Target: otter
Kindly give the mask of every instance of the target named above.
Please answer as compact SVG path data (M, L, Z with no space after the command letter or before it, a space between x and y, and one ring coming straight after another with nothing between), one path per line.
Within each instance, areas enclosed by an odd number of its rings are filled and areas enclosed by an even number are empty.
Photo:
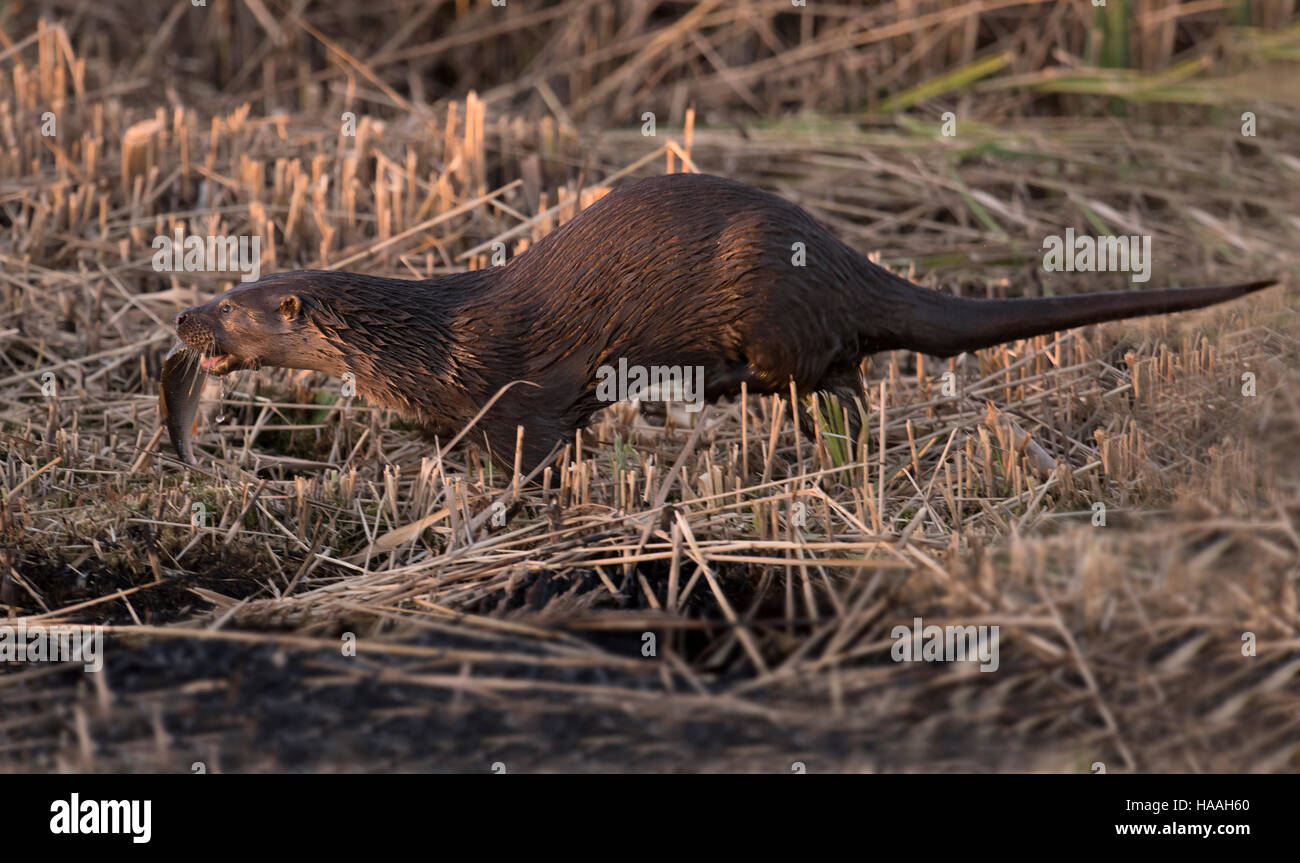
M526 471L542 464L599 409L598 371L611 365L701 368L705 400L738 394L743 384L754 393L821 392L867 403L858 363L871 352L906 349L941 357L1086 324L1193 309L1236 298L1276 283L1271 279L1232 285L1020 299L967 299L925 289L869 261L792 202L739 182L701 174L673 174L633 182L610 193L504 266L417 281L334 271L289 271L240 285L176 316L177 343L164 374L162 401L176 450L189 463L194 380L267 365L353 376L359 394L445 435L461 428L507 384L527 381L502 393L476 426L498 464L514 464L517 426L523 426L522 465ZM805 258L796 265L797 242Z

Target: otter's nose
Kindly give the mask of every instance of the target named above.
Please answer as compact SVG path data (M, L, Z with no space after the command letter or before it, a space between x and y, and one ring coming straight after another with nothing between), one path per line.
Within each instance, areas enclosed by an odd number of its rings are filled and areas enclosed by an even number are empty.
M177 332L182 335L188 331L198 332L203 329L199 307L191 307L180 312L176 317L174 323L174 327Z

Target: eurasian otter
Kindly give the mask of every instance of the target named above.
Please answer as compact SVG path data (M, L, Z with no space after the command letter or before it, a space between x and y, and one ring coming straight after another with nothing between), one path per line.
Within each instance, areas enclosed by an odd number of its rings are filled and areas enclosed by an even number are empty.
M800 393L827 391L849 400L862 394L858 365L866 353L905 348L941 357L1090 323L1197 308L1241 296L1275 283L1269 279L1240 285L1006 300L962 299L920 287L866 260L793 203L745 184L707 175L677 174L646 179L615 190L505 266L415 281L330 271L288 271L238 286L177 316L176 332L198 362L173 361L163 394L184 400L197 376L265 366L318 370L338 377L351 372L361 395L445 433L461 428L505 385L522 379L537 386L515 386L501 396L479 424L495 460L513 464L517 426L523 426L522 461L526 470L536 466L602 406L596 383L601 366L701 367L706 400L737 393L744 382L753 393L788 392L792 378ZM184 459L189 450L171 429Z

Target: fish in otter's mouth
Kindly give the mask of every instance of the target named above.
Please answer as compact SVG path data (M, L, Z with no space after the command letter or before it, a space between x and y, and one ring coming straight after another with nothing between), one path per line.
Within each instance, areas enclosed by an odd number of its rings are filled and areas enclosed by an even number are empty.
M192 443L196 431L198 410L203 390L203 371L197 354L182 341L177 341L164 360L160 379L159 402L159 415L168 432L173 447L183 463L195 465Z
M182 461L190 466L196 464L193 452L193 439L197 431L198 409L204 387L202 381L204 375L221 376L237 370L260 367L257 358L245 358L232 353L221 344L217 334L200 320L199 309L191 309L178 315L176 326L178 339L165 358L160 379L159 415L167 429L172 446Z

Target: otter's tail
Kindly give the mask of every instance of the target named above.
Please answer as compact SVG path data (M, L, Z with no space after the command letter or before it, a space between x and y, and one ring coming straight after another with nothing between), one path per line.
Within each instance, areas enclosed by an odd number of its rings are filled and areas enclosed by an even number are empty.
M986 299L960 298L911 285L899 315L901 325L889 340L889 347L907 349L941 357L1088 324L1195 309L1238 298L1276 283L1275 278L1240 284L1145 291L1118 291L1050 298Z

